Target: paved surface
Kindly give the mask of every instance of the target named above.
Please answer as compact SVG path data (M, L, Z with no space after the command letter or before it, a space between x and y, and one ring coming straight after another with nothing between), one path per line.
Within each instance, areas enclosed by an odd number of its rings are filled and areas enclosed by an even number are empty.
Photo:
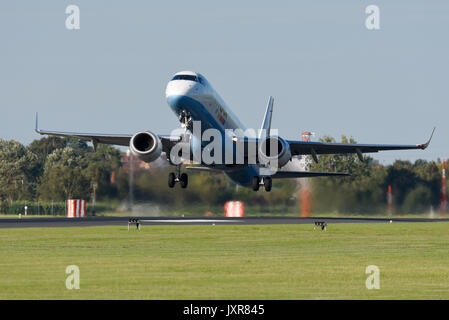
M313 224L317 221L323 221L329 224L338 223L388 223L390 219L368 218L333 218L319 217L313 218L279 217L256 217L234 218L204 217L193 218L157 217L97 217L75 218L55 217L57 218L34 218L29 217L21 219L13 218L0 218L0 228L48 227L73 227L96 226L128 226L129 219L139 219L142 225L202 225L220 224L231 225L263 225L286 224ZM398 219L391 219L394 222L437 222L444 221L449 222L449 219L443 219L402 218Z

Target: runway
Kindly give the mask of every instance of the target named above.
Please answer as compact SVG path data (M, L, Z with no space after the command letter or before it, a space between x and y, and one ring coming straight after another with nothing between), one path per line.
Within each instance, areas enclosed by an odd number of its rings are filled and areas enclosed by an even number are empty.
M269 225L292 224L313 224L316 222L325 222L330 225L336 223L389 223L390 219L384 218L346 218L324 217L301 218L299 217L254 217L236 218L214 217L130 217L97 217L75 218L56 217L54 218L39 218L27 217L22 219L14 218L0 218L0 228L25 228L32 227L37 228L60 227L78 227L101 226L120 226L127 227L129 219L139 219L142 226L161 225ZM435 219L413 218L401 218L397 219L391 219L394 222L434 222L449 221L449 219Z

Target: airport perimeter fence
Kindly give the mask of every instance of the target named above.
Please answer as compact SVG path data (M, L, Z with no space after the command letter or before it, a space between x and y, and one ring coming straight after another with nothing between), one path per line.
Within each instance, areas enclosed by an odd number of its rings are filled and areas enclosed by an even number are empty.
M26 212L27 215L38 215L61 216L66 216L66 202L28 202L22 201L12 202L2 201L0 204L0 214L11 215L18 215L20 214L25 215L25 207L27 207ZM97 203L95 206L95 213L99 213L109 211L111 210L111 206L105 203ZM93 206L88 203L87 208L87 215L93 215Z

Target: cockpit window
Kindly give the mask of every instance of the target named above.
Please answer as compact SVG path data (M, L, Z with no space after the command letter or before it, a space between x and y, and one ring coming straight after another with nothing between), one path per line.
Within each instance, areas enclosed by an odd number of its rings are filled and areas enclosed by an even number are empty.
M193 75L178 75L174 76L172 80L188 80L192 81L199 82L198 77Z

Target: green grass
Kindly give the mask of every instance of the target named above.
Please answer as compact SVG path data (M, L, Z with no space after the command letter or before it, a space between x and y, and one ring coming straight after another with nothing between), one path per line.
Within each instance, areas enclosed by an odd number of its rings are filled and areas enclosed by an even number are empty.
M319 230L314 231L312 225L220 226L143 226L142 231L130 230L125 227L44 228L0 229L0 299L449 299L449 223L346 224L331 224L326 232ZM81 271L81 290L69 290L65 289L66 267L73 264L78 265ZM365 268L369 265L377 265L380 269L380 290L367 290Z

